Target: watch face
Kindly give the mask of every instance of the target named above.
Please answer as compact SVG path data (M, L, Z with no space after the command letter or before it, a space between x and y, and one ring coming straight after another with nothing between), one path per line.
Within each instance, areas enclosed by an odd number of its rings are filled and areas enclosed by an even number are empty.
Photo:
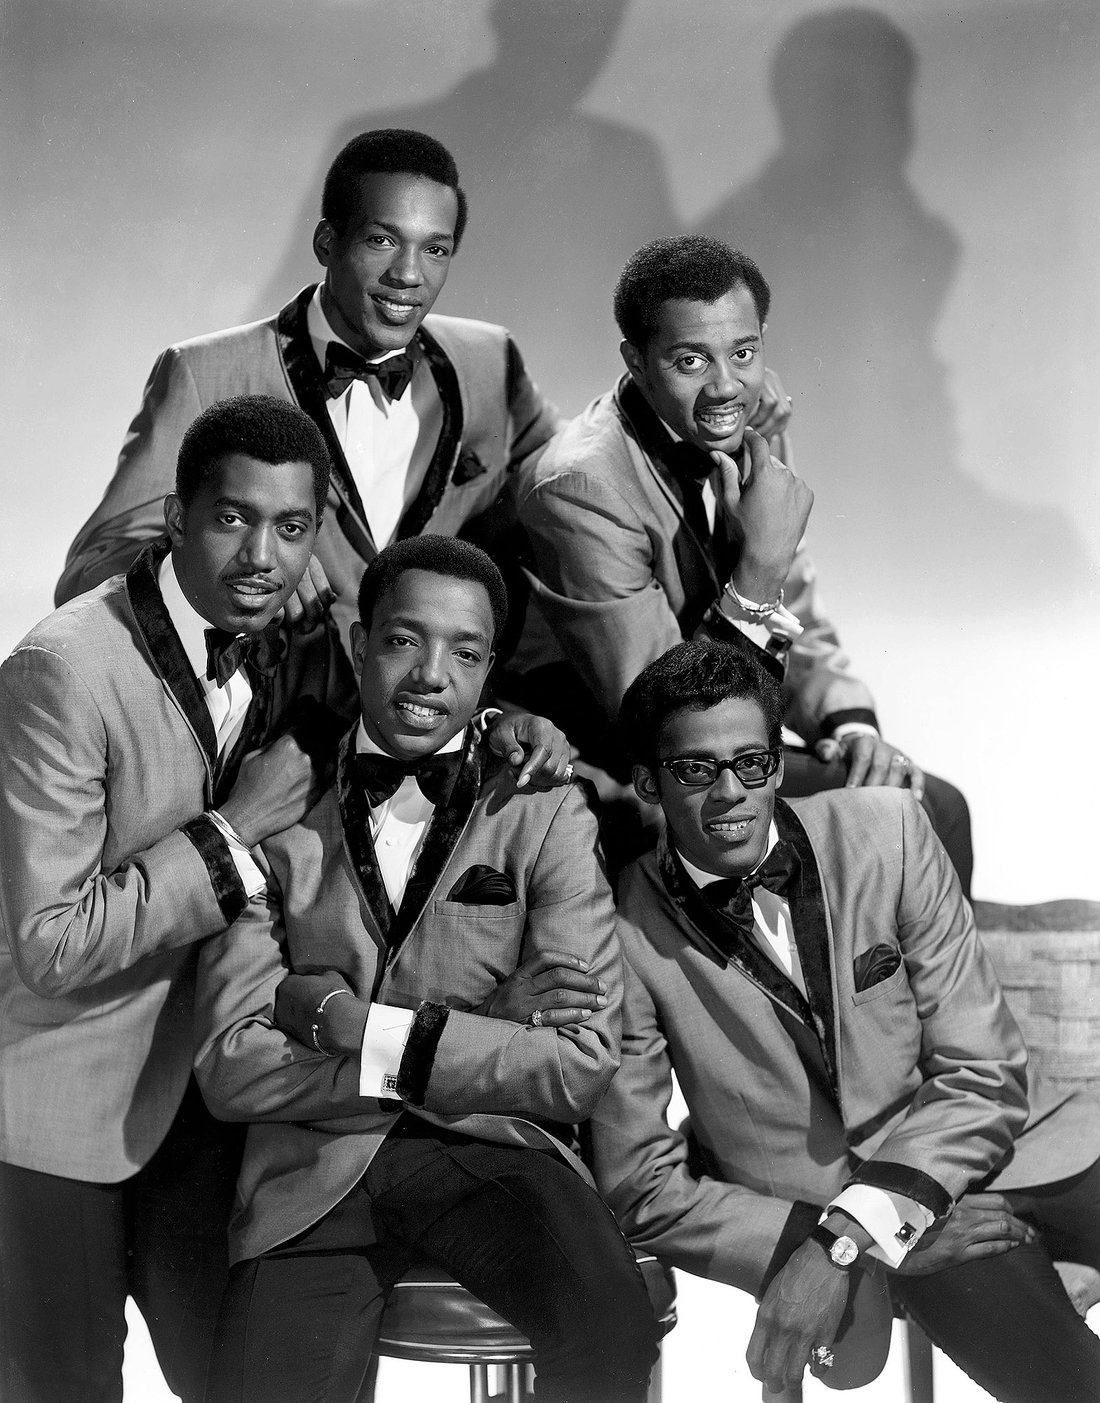
M858 1256L858 1248L856 1244L849 1236L839 1236L835 1241L830 1250L831 1259L837 1266L850 1267L856 1260Z

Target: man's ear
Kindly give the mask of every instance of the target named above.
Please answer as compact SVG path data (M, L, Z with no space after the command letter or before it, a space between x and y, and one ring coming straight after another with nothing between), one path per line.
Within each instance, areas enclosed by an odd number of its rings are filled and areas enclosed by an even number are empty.
M332 248L335 238L335 230L329 221L323 218L318 223L313 234L313 248L320 265L327 267L331 256Z
M357 619L351 625L350 632L351 654L354 673L357 679L361 679L364 656L367 640L366 631Z
M183 538L185 509L180 499L176 493L170 493L165 497L163 505L165 528L174 546Z
M643 802L653 805L659 805L660 801L656 779L653 773L646 767L639 764L632 767L632 782L636 793Z
M777 790L781 787L784 775L785 750L780 742L780 764L776 775L774 788Z
M645 380L645 367L643 354L631 343L624 338L620 343L620 353L627 368L633 379L641 385Z

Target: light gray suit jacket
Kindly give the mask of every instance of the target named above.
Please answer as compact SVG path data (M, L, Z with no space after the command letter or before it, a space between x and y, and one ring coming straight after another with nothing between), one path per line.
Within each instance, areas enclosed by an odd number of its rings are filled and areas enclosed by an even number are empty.
M1047 1183L1080 1171L1100 1156L1100 1120L1094 1100L1033 1081L1029 1116L1027 1056L945 852L907 790L861 789L820 794L785 809L807 857L790 908L811 1007L766 956L749 948L728 962L714 943L705 905L682 884L667 851L641 859L624 877L618 914L627 970L622 1068L592 1121L597 1182L630 1239L676 1266L758 1293L815 1224L822 1206L850 1179L903 1193L942 1215L960 1195L982 1183L1000 1189ZM688 1105L699 1158L664 1120L674 1070ZM901 956L901 964L886 979L857 988L856 962L880 945Z
M57 611L30 632L0 668L0 925L6 938L0 941L0 1161L95 1183L124 1180L147 1162L171 1124L190 1074L194 942L226 927L246 905L245 893L224 839L205 814L232 765L219 760L210 717L159 594L154 567L161 552L149 551L131 569ZM256 697L246 730L255 740L282 715L290 699L307 690L331 700L327 659L337 651L296 639L294 654L275 684L267 716Z
M251 1121L230 1234L233 1259L255 1256L304 1230L334 1206L360 1178L405 1103L425 1118L478 1138L558 1152L581 1166L553 1133L587 1117L618 1066L621 972L612 901L598 855L595 818L579 783L547 793L517 792L509 769L489 759L482 779L477 749L468 745L462 775L448 810L436 810L387 943L388 904L369 838L369 810L349 779L346 753L337 785L301 823L263 846L272 870L267 898L256 899L232 929L204 945L200 957L196 1071L211 1110L224 1119ZM274 991L288 972L338 971L360 998L418 1010L396 1086L402 1100L379 1100L358 1095L358 1058L326 1057L283 1034L273 1024ZM578 1027L538 1029L477 1013L478 1007L520 963L546 949L577 953L608 986L608 1004ZM511 883L515 898L501 905L463 896L461 888L484 874L486 868Z
M141 545L163 532L163 496L173 490L177 457L183 433L204 408L231 395L264 394L296 403L314 419L327 441L334 464L327 508L314 551L338 597L332 609L346 647L362 570L377 552L359 493L329 419L321 374L308 335L305 312L314 289L310 286L272 318L186 341L168 348L157 358L104 498L72 543L55 598L59 604L129 566ZM477 321L428 315L420 335L445 411L440 439L421 492L403 516L398 533L457 535L494 503L512 470L554 432L559 418L530 381L517 348L504 328Z

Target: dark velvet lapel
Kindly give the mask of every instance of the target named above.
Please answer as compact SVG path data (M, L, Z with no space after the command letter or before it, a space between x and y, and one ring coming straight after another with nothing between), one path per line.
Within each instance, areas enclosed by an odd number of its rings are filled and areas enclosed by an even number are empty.
M688 875L666 835L662 840L659 858L659 870L668 893L690 923L724 962L730 964L801 1021L812 1026L812 1012L797 987L755 942L748 939L709 902Z
M216 772L214 800L217 805L228 796L239 773L241 762L246 754L264 743L270 731L274 688L271 678L246 667L252 691L252 697L237 740L230 751L220 756Z
M449 801L445 807L437 807L429 823L420 849L408 878L401 905L388 941L395 955L413 927L431 896L469 821L481 787L481 760L478 735L472 725L467 727L461 766Z
M417 496L404 513L398 527L397 538L401 539L421 533L440 502L457 462L463 428L463 411L457 375L452 364L439 345L422 325L418 333L418 341L431 370L442 405L442 423L438 440L423 482Z
M675 445L663 423L647 402L632 378L624 375L615 390L615 402L618 413L645 454L665 490L676 504L682 519L672 542L678 571L685 594L685 602L678 618L684 637L691 637L703 619L705 613L722 588L712 557L710 543L700 539L684 518L684 491L671 466L670 454Z
M170 548L166 537L146 545L126 575L126 589L138 628L150 653L154 665L174 697L205 755L212 780L218 757L217 741L211 717L182 644L165 607L157 578L159 568Z
M307 323L307 311L315 289L310 285L278 313L276 324L278 349L299 406L314 420L326 441L332 460L332 482L338 495L337 521L341 530L359 555L368 563L377 552L361 499L327 409L327 396L322 371L313 350Z
M787 894L795 940L812 1015L812 1024L818 1036L834 1095L839 1102L836 1053L836 1013L834 1004L831 953L820 874L815 854L804 828L789 804L777 797L774 816L778 831L790 844L798 860L798 871Z
M370 934L383 953L387 947L395 916L378 866L371 832L369 803L366 795L354 781L355 741L359 724L357 720L341 742L337 765L337 798L344 836L345 849L361 891L374 921Z

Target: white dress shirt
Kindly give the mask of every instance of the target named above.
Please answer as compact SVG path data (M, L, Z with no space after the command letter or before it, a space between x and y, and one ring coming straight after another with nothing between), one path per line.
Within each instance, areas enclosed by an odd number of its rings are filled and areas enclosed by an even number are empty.
M158 584L166 610L179 638L205 702L213 724L219 756L228 751L239 737L252 696L252 688L244 668L238 668L222 687L207 677L208 664L205 632L211 625L197 612L183 593L174 569L171 551L162 563L158 573ZM207 815L218 828L228 845L235 866L249 899L265 889L265 877L247 849L230 826L217 811L208 811Z
M353 381L341 397L327 400L327 410L362 501L375 544L381 549L391 542L405 509L414 501L424 481L440 436L444 409L429 363L421 357L410 385L399 400L389 401L375 378ZM331 327L322 308L320 284L307 309L307 325L314 353L323 372L329 342L348 345ZM379 363L401 352L391 352L371 363Z
M394 912L400 907L408 879L436 806L423 795L414 776L406 776L391 798L370 807L371 836L382 879ZM376 1098L395 1095L397 1074L415 1011L374 1002L370 1006L361 1049L359 1094ZM370 739L361 720L356 735L356 753L386 754ZM459 732L436 753L452 753L462 748L466 732Z
M934 1215L922 1204L905 1196L869 1185L855 1184L845 1188L831 1200L819 1221L823 1221L833 1209L841 1210L864 1228L875 1241L867 1253L894 1267L898 1266L934 1219ZM788 901L759 885L751 894L755 938L762 949L779 965L805 997L806 991L799 964ZM689 877L701 889L720 878L694 866L680 853L680 859ZM774 822L770 825L767 849L760 863L764 862L779 838Z

